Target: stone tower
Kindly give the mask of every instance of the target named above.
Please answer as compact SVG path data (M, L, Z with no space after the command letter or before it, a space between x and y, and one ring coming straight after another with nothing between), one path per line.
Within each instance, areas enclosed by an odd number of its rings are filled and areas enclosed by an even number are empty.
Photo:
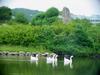
M70 21L71 17L70 10L68 8L64 7L62 13L62 19L64 24L68 23Z

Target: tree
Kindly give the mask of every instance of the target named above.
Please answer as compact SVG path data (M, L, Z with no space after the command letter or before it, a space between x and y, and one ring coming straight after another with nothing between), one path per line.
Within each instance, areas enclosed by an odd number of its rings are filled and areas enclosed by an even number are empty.
M57 21L59 13L59 10L57 8L53 7L49 8L45 13L45 15L47 22L47 24L50 24L56 21Z
M32 24L35 25L49 25L56 21L57 21L59 13L59 10L57 8L51 7L53 8L49 8L46 12L38 14L36 17L33 17Z
M83 46L86 47L84 46L92 48L93 46L93 44L91 40L90 40L86 31L86 29L83 29L86 27L79 25L78 24L75 28L74 34L75 36L74 35L75 39L74 37L76 44L77 44L81 46Z
M100 25L95 25L97 26L91 26L88 30L88 35L91 40L93 43L94 52L95 50L96 52L100 50Z
M22 13L17 13L15 16L15 21L21 23L27 24L28 22L28 21L24 14Z
M0 8L0 22L3 22L11 19L12 15L12 12L10 8L3 6L1 7Z
M41 13L39 14L34 17L33 16L32 23L34 25L41 25L46 24L45 21L46 23L45 17L45 13Z
M59 10L57 8L53 7L51 8L49 8L46 12L46 16L47 18L50 17L58 16L59 14Z

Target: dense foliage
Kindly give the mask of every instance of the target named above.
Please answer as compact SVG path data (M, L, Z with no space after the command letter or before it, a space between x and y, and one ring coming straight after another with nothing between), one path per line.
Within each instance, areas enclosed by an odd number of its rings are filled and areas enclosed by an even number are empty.
M59 10L57 8L53 7L49 8L46 12L47 13L45 13L47 18L50 17L58 16L59 14Z
M47 49L47 52L52 52L50 51L60 54L71 54L79 56L88 56L96 54L100 54L100 24L93 24L89 22L89 21L85 19L81 20L80 19L72 20L67 23L67 25L63 24L62 20L58 18L59 14L59 10L58 9L53 7L48 9L46 12L42 12L37 14L33 19L30 25L30 22L24 14L25 13L15 13L13 12L14 15L12 17L12 14L11 9L10 9L7 7L0 7L0 41L0 45L3 47L0 49L4 50L13 49L12 47L19 47L19 46L23 47L18 49L27 48L31 47L30 51L34 50L34 52L37 52L41 49L42 51L39 52L45 52ZM4 48L5 46L9 49ZM8 47L6 46L7 44L8 46ZM36 48L36 51L35 50Z
M0 8L0 22L4 22L10 20L12 16L12 13L10 8L3 6L1 7Z
M40 14L36 15L36 17L33 17L32 24L33 25L49 25L58 20L59 10L57 8L51 7L53 8L49 8L46 12L38 13Z
M36 47L36 46L40 46L48 50L58 53L65 53L77 55L81 56L85 55L83 56L88 56L92 54L99 53L100 55L100 27L99 23L98 25L93 25L87 20L74 20L72 21L66 25L55 23L54 24L49 26L49 25L38 26L24 25L8 25L6 24L0 25L0 44L5 44L3 45L7 44L14 45L29 46Z
M24 8L14 8L16 9L12 9L12 15L15 16L16 16L17 13L23 13L28 20L30 23L32 19L32 17L33 17L40 13L40 11L36 10L32 10Z
M27 24L28 22L28 20L23 13L16 13L14 21L18 22L19 23Z

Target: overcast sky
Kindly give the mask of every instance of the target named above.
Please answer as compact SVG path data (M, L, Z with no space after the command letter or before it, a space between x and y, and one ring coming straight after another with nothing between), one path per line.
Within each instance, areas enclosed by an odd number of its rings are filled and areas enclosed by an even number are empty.
M64 9L62 8L64 7L68 7L69 8L71 13L78 15L89 15L100 14L100 0L0 0L0 6L7 6L11 8L26 8L36 10L44 11L51 7L55 7L59 9L60 10Z

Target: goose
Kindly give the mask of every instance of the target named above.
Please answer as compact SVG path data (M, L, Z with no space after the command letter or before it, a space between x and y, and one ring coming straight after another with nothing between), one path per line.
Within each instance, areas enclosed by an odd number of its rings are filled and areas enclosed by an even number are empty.
M70 59L68 56L64 56L64 62L71 63L72 63L72 60L73 56L70 56Z
M57 61L57 59L58 55L54 54L49 55L51 56L47 56L47 61Z
M38 54L34 54L36 55L31 55L30 59L31 57L31 61L38 61Z
M38 60L31 60L30 63L35 63L37 67L38 63Z
M57 56L55 53L54 57L54 61L57 61L58 54Z
M72 64L72 60L73 56L70 56L70 57L66 55L65 57L64 55L64 65L70 65L70 68L73 68Z
M57 66L57 59L58 55L54 54L53 55L47 56L46 61L47 59L47 64L52 64L53 67Z

